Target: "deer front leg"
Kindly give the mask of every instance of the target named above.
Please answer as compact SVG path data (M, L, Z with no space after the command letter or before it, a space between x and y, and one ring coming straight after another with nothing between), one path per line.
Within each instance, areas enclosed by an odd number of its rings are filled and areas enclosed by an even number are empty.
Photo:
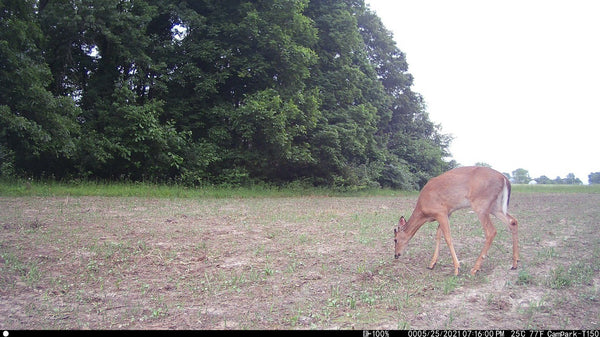
M436 233L435 246L434 253L432 259L428 268L432 270L435 266L437 262L439 254L439 247L441 239L442 232L440 227L439 224Z
M447 215L438 218L439 228L441 231L449 248L453 260L454 266L454 275L457 276L459 272L460 266L453 244L450 232L449 224L449 220Z

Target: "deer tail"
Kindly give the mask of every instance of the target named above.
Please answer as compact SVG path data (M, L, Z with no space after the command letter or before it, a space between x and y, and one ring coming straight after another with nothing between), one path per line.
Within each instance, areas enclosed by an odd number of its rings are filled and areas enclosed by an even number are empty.
M510 182L505 178L504 181L503 191L502 202L502 211L505 216L508 212L508 208L510 200L511 188Z

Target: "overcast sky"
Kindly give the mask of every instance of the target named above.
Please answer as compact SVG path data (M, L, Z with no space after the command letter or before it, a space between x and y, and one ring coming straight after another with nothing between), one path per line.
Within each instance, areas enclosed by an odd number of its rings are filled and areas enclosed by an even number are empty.
M589 172L600 172L600 1L590 0L551 1L530 0L486 1L466 0L365 0L393 34L399 48L406 54L410 73L415 77L413 90L424 95L431 121L442 125L442 132L455 136L450 149L454 159L464 166L484 161L501 172L511 172L519 167L528 170L532 179L544 175L552 179L558 176L565 177L570 171L587 184Z

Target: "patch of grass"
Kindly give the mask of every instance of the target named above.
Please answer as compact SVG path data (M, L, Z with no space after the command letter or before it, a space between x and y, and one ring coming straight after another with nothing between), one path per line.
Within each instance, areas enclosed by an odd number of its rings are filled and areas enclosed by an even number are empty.
M527 269L523 268L521 268L518 273L516 284L523 285L528 285L533 284L533 277Z
M18 258L18 256L11 252L3 252L0 256L4 262L0 269L0 273L5 274L9 272L16 275L26 284L31 287L35 287L41 279L41 272L37 262L32 260L25 262ZM8 285L6 284L0 284L3 287Z
M442 280L442 289L444 294L447 295L453 292L456 288L460 286L460 282L459 277L455 276L451 276Z
M569 267L569 273L573 278L575 283L586 285L592 285L594 274L599 270L595 270L592 265L584 262L577 262Z
M272 276L275 272L275 270L268 264L266 264L264 268L264 274L267 276Z
M573 282L573 280L567 269L566 270L563 266L559 266L551 271L547 282L548 286L552 289L562 289L570 286Z
M555 247L544 247L544 248L538 251L538 257L546 259L552 258L556 258L558 256L558 252L556 251Z
M600 184L590 185L552 185L554 184L542 185L538 184L536 185L514 184L512 186L512 191L519 193L560 193L558 194L567 193L592 193L596 194L600 193Z
M367 188L336 188L300 186L296 184L290 184L286 186L281 186L262 184L235 187L227 186L216 186L210 185L195 187L191 187L175 184L157 184L146 182L111 182L75 180L67 182L59 182L51 180L40 181L19 179L11 181L0 180L0 196L9 196L13 197L32 196L46 197L55 196L72 196L134 197L155 198L253 198L265 198L310 196L349 197L374 196L399 196L416 195L418 191L401 191L389 189Z
M543 297L538 300L533 300L535 301L530 302L528 307L524 309L522 309L522 313L533 318L538 314L545 312L549 312L550 308L547 304L546 299L547 298ZM534 326L528 326L528 328L534 328Z
M589 285L593 284L593 277L596 272L591 264L590 264L581 261L571 265L567 268L560 266L552 270L548 278L547 283L548 286L553 289L563 289L575 284L584 285Z

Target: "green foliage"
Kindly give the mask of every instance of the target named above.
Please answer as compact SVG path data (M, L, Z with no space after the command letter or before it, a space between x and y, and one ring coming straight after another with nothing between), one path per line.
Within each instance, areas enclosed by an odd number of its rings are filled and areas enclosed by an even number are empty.
M241 186L232 186L235 184L208 185L192 188L175 183L167 184L159 184L144 182L104 182L75 179L64 182L58 182L51 180L40 181L36 180L26 180L14 179L10 180L0 179L0 196L5 197L9 196L16 197L52 197L61 196L65 197L86 196L129 197L164 198L266 198L310 196L348 197L371 196L387 196L412 195L417 192L400 192L388 189L373 189L343 188L333 189L329 187L315 187L311 184L305 185L296 181L282 186L277 186L263 183Z
M430 178L451 167L444 160L451 139L429 120L421 95L411 91L412 81L404 54L396 46L389 31L363 1L298 0L170 1L143 0L98 2L89 0L39 2L27 0L0 2L1 29L0 42L0 175L168 182L196 185L222 184L228 187L261 182L280 184L299 181L303 184L361 188L390 187L416 190Z
M513 191L521 193L591 193L595 194L600 193L600 185L568 185L546 184L547 185L540 184L535 185L513 185Z
M183 157L187 140L187 133L176 131L171 121L162 124L159 119L164 104L160 101L152 100L142 104L129 104L135 99L134 94L130 89L121 87L114 90L112 107L108 110L100 112L98 121L103 125L104 132L90 139L92 152L86 152L86 159L85 164L93 163L84 169L93 170L96 166L101 168L100 174L107 174L107 177L119 176L134 180L147 179L156 179L164 181L172 170L178 170L185 162Z
M591 184L600 184L600 172L593 172L588 175L588 183Z
M21 173L30 174L62 174L65 167L76 154L80 132L76 117L80 112L71 99L53 95L47 88L51 81L51 72L44 59L44 52L42 48L44 38L34 11L36 1L6 1L0 10L0 82L0 167L2 176Z
M560 289L567 288L574 284L591 284L595 273L598 271L594 266L583 262L578 262L573 264L568 269L560 265L551 271L548 277L547 282L548 287L555 289Z
M516 184L528 184L531 180L530 176L528 171L522 168L519 168L512 172L512 181Z
M518 277L516 283L520 285L529 285L534 283L534 279L533 277L527 269L520 269L518 273Z
M573 173L569 173L566 178L557 177L556 179L552 180L548 178L548 177L544 175L538 178L534 179L535 180L537 184L549 184L570 185L581 185L583 184L581 180L574 175Z

